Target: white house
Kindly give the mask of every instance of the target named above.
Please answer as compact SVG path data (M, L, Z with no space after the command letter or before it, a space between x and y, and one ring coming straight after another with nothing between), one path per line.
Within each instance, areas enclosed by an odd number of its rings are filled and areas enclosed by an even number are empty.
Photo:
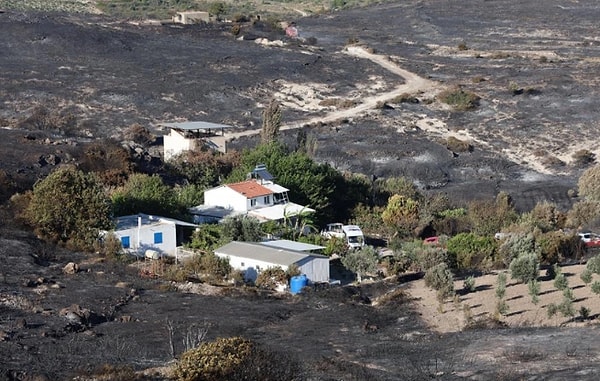
M169 133L163 136L164 154L164 160L166 161L175 156L185 151L191 151L199 149L204 146L208 146L216 150L224 152L226 151L225 139L223 139L223 146L215 145L214 140L209 139L218 136L219 131L223 136L225 129L230 129L235 127L227 125L200 121L191 121L187 122L163 123L158 125L168 129Z
M259 165L249 175L250 179L239 183L226 184L206 190L204 194L204 204L188 209L194 216L194 221L198 223L214 222L228 216L247 215L257 218L261 222L282 220L286 218L291 218L306 213L314 213L315 210L289 201L288 189L272 182L273 178L263 165Z
M120 240L123 248L128 252L141 256L145 255L146 251L156 252L162 255L173 256L177 256L177 248L181 246L185 240L191 236L191 235L198 225L169 218L149 215L141 214L118 217L115 230L113 232Z
M314 283L325 282L329 282L330 273L329 264L329 258L325 256L301 251L266 245L261 243L254 243L233 241L215 250L215 255L223 258L227 258L232 268L244 272L245 279L255 281L259 273L267 268L278 267L285 271L292 265L297 265L301 273L306 275L309 282Z

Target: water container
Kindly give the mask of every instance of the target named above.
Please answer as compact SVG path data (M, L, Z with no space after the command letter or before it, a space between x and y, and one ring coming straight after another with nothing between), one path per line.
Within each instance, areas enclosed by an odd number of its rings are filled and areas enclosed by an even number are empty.
M290 280L290 291L293 295L298 293L308 284L308 280L305 274L304 274L297 276L293 276Z

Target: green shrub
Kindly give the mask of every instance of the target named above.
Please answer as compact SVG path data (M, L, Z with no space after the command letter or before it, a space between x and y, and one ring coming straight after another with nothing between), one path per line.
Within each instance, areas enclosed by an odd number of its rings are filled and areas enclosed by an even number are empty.
M584 306L581 306L579 310L579 315L581 319L585 320L589 318L590 314L590 309Z
M596 274L600 274L600 255L596 255L591 258L588 261L586 265L586 269L590 271L591 273Z
M520 282L525 284L532 280L536 280L539 274L539 261L537 255L533 253L524 254L516 258L511 262L510 266L511 278L516 279Z
M594 281L591 286L591 288L592 292L598 295L600 295L600 281Z
M547 264L553 264L562 262L564 259L569 258L576 259L581 258L584 252L584 248L579 237L574 234L566 234L561 231L551 231L540 235L539 235L536 242L543 262Z
M586 284L587 284L591 283L592 279L592 272L587 268L583 270L580 275L580 279Z
M530 297L531 295L531 300L534 305L536 305L539 303L540 283L536 280L530 280L528 283L528 290Z
M431 268L437 265L444 263L451 267L450 259L447 252L443 247L429 246L430 247L421 245L420 249L416 251L416 255L419 267L420 267L421 271L426 271Z
M438 95L438 99L442 102L447 104L451 106L455 109L461 111L471 110L477 107L479 103L480 97L475 94L471 92L466 91L459 87L454 87L456 88L446 90Z
M509 309L508 305L504 299L501 299L497 301L496 305L495 314L498 316L502 315L506 315Z
M474 292L475 290L475 278L472 276L467 276L469 277L465 278L463 285L463 290L468 293L469 292Z
M506 281L507 281L505 273L499 273L497 279L497 283L495 292L496 296L498 299L502 299L505 297L506 289Z
M553 284L555 288L559 290L563 290L568 289L568 280L565 276L564 274L560 273L555 278Z
M451 271L445 263L442 263L432 267L426 271L424 279L427 286L437 291L438 300L441 302L445 299L453 295L454 291L453 275Z
M536 252L536 243L533 234L529 233L530 234L510 234L507 238L503 240L498 250L499 255L505 267L508 267L512 261L522 255Z
M487 270L493 266L495 252L497 243L492 237L484 237L471 233L461 233L447 240L447 249L451 258L455 258L458 269L478 269Z

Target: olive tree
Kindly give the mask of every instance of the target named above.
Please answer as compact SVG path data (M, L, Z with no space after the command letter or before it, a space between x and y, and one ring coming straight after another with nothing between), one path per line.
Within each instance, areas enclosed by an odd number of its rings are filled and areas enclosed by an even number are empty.
M342 264L349 270L357 274L357 282L361 283L363 274L374 273L377 269L378 261L378 255L375 249L371 246L366 246L361 249L348 252L341 260Z

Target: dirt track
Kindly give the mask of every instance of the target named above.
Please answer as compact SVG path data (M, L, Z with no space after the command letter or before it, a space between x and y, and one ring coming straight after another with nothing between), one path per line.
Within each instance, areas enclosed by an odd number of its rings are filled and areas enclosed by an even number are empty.
M580 147L596 152L599 122L597 21L600 17L600 8L594 0L566 4L557 0L527 3L504 0L491 2L434 0L429 2L412 1L297 19L302 34L317 37L317 46L268 46L233 38L227 26L195 27L139 26L95 16L0 13L0 112L2 152L1 168L34 181L52 166L41 167L40 155L53 154L66 160L75 144L51 144L63 135L53 129L42 131L52 138L48 144L32 137L43 132L22 123L39 104L50 110L76 116L75 140L119 138L124 128L135 122L152 127L159 121L202 120L234 124L242 130L257 130L263 105L276 93L288 101L284 123L288 127L333 116L336 121L308 129L319 145L314 158L343 170L379 176L407 176L425 191L442 192L462 201L493 197L499 190L509 191L523 210L542 200L551 200L566 208L574 201L566 195L584 168L573 164L571 153ZM15 380L27 370L59 380L102 363L127 364L139 369L163 365L171 360L165 335L165 318L173 318L182 334L192 323L207 322L209 338L242 334L302 362L305 380L421 380L426 378L479 380L528 378L596 380L599 353L597 327L560 328L484 329L441 335L429 331L408 300L377 307L377 297L404 285L407 279L331 290L292 298L260 293L238 295L230 290L219 296L166 292L157 280L140 279L134 269L89 262L82 273L64 275L61 269L69 260L85 261L74 253L58 253L48 262L35 263L32 254L46 254L33 241L5 227L2 231L1 326L5 340L0 342L0 379ZM439 106L425 91L416 103L389 104L381 109L372 107L414 81L410 73L440 86L461 85L483 97L480 106L473 112L455 112ZM94 311L99 320L79 332L58 312L74 303ZM375 51L378 62L342 52L350 36ZM444 138L451 135L475 141L473 152L457 153L447 149ZM359 102L359 109L333 109L318 103L334 98ZM288 87L299 84L315 90L300 97L285 98ZM282 36L256 27L243 33L275 40ZM254 136L232 140L232 148L253 144ZM365 319L379 327L376 332L364 332ZM294 144L296 131L284 131L283 138ZM518 95L508 89L511 81L524 91ZM133 296L118 283L126 282L138 293ZM389 72L392 61L406 71ZM545 172L530 169L543 163ZM457 49L465 41L468 50Z

